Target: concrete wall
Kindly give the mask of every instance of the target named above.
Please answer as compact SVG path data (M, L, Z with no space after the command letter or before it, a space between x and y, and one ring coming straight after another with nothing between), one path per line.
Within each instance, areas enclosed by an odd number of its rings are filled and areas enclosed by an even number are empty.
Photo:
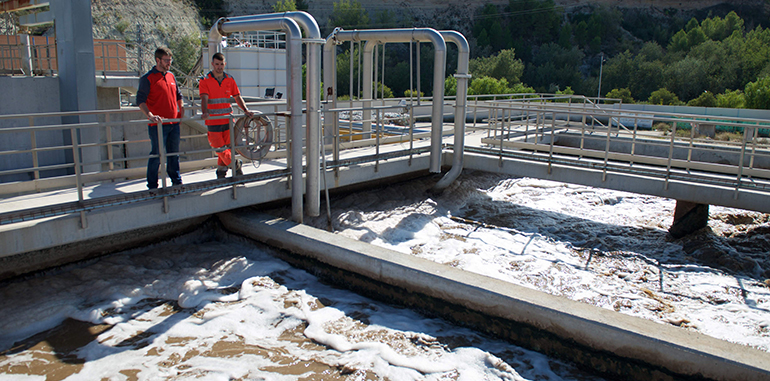
M669 106L642 104L622 104L601 106L606 108L626 110L667 113L675 113L699 115L712 116L723 116L733 118L742 118L765 119L770 120L770 110L746 109L735 109L729 108L707 107L675 106Z
M60 112L59 91L59 82L57 77L22 77L0 76L0 107L0 115L7 115L50 112ZM0 151L25 150L32 148L31 133L1 133L0 138ZM0 171L4 171L18 168L31 167L33 163L33 157L31 153L0 155ZM37 132L35 138L37 147L60 146L70 137L65 137L61 131ZM65 162L65 155L63 151L38 153L39 165L53 165ZM30 121L28 117L9 119L0 119L0 130L17 127L30 126ZM5 182L31 180L35 177L32 172L6 175L0 175L0 182ZM34 125L52 125L61 123L61 117L46 117L34 119ZM41 176L63 175L65 170L42 171Z

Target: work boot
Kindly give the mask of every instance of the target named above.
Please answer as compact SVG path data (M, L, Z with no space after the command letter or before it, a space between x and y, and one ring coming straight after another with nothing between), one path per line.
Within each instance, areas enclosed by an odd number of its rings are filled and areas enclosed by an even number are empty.
M226 177L226 175L228 168L227 166L221 166L221 165L217 167L216 174L217 179L222 179Z
M243 176L242 165L242 160L238 159L237 159L236 163L235 174L237 176Z

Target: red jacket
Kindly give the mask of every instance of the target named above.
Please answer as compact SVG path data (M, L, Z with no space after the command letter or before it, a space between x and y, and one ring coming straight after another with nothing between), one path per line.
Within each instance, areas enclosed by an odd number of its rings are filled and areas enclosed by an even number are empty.
M231 98L241 94L234 79L225 72L224 77L221 82L216 79L211 71L199 82L199 95L208 95L208 103L207 110L211 118L212 117L227 115L232 114ZM207 126L217 126L230 124L228 119L209 119L205 122Z
M182 117L178 106L182 99L182 96L174 76L171 72L162 73L153 67L150 71L140 78L136 99L136 104L146 103L150 112L165 119L174 119ZM163 123L168 124L173 122Z

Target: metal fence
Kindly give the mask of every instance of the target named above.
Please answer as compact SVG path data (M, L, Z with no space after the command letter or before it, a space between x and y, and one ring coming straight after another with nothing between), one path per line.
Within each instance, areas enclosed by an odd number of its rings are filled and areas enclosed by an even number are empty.
M666 185L671 177L684 178L696 183L728 185L735 188L735 198L740 190L753 190L770 191L770 139L767 134L770 120L762 119L627 110L600 107L590 99L578 96L530 95L508 99L486 100L477 99L468 104L475 116L472 128L487 129L487 138L482 140L487 145L496 147L501 158L508 152L524 152L532 156L539 156L550 163L569 161L574 165L590 165L603 170L605 178L608 171L636 170L665 178ZM481 118L486 123L476 123Z

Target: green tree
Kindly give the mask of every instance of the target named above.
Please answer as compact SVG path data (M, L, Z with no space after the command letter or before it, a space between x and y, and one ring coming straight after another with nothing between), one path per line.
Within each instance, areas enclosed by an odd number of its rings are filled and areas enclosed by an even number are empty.
M733 91L727 91L721 94L717 94L716 99L717 103L717 107L726 108L745 108L746 98L741 90L735 90Z
M581 83L582 77L578 69L582 62L584 56L583 52L575 47L571 49L565 49L555 43L548 43L540 46L534 56L531 64L526 66L522 81L534 87L540 91L547 91L553 85L561 87L569 86L578 87Z
M620 99L624 103L629 104L633 104L634 102L630 89L626 88L619 89L615 88L606 94L606 98Z
M521 83L517 83L510 89L511 93L516 94L533 94L536 92L534 88L525 85L525 84Z
M740 86L739 79L740 61L735 59L724 59L732 55L724 42L709 40L702 44L693 48L687 56L701 60L705 63L706 77L706 82L702 84L703 89L716 94L723 92L726 88L735 88Z
M650 104L659 105L681 105L682 103L679 99L674 93L670 91L665 88L660 88L652 93L648 101Z
M469 95L504 94L508 94L513 92L506 79L497 79L483 76L485 77L473 78L470 84L468 91Z
M700 27L697 27L687 32L687 38L688 48L691 49L696 46L706 41L707 39L706 35Z
M201 55L201 47L202 41L200 36L196 34L192 34L171 39L167 43L173 54L173 62L171 70L180 81L183 81L188 75L194 78L198 77L200 73L193 73L191 72Z
M194 0L198 9L201 20L201 22L205 28L210 28L217 19L227 16L227 12L224 6L224 0Z
M757 81L748 83L745 88L746 108L755 109L770 109L770 76L766 76L758 79Z
M704 107L717 107L717 100L713 93L708 91L704 91L700 96L687 102L687 106Z
M504 48L508 42L506 41L508 40L501 37L505 35L502 25L499 21L494 21L491 25L489 29L489 35L495 37L490 39L491 45L495 52Z
M408 98L413 97L411 96L417 97L418 95L416 90L415 90L408 89L404 91L404 97ZM425 95L425 93L424 92L420 92L419 95L420 97L424 97Z
M341 27L345 29L362 29L368 26L370 21L367 13L359 1L340 0L333 4L333 12L328 21L328 28Z
M297 6L294 0L278 0L278 2L272 6L274 12L280 12L297 11Z
M588 28L587 23L584 19L576 24L575 31L575 37L578 45L582 46L586 46L590 40L588 33Z
M742 45L740 46L741 50L738 54L741 61L742 81L747 83L759 77L762 71L770 62L770 29L763 29L760 25L753 30L746 34Z
M654 42L647 42L643 44L636 58L637 58L641 61L650 62L658 60L662 60L665 54L664 50L658 43L653 41Z
M570 23L566 23L561 29L559 33L559 45L566 49L571 47L572 28Z
M510 83L514 84L519 82L524 70L524 64L518 59L515 58L515 49L506 49L501 51L497 54L489 57L471 59L469 63L469 70L472 75L481 77L486 76L499 79L504 78Z
M703 92L703 85L708 82L707 70L705 61L688 56L682 60L673 63L665 67L663 74L664 78L664 87L671 90L681 99L689 100L696 97Z
M448 76L445 80L444 86L444 90L445 96L453 96L457 95L457 78L453 76Z
M336 60L337 92L338 92L337 96L347 95L352 97L358 94L359 84L359 62L358 57L359 47L355 44L352 55L351 50L347 50L337 55ZM350 94L350 76L350 69L351 55L353 58L353 73L352 77L353 83L353 94Z
M490 46L492 42L489 36L495 34L491 34L490 28L495 22L500 26L502 21L498 7L492 4L486 4L478 10L475 16L476 22L473 24L472 31L473 36L477 39L477 44L481 47Z
M395 13L392 11L387 9L382 11L377 12L370 26L374 28L383 29L394 28L398 27L398 24Z
M636 71L630 74L632 76L628 86L632 93L636 95L637 99L648 99L652 93L655 90L663 85L663 74L666 67L662 61L658 60L650 62L640 62Z
M393 98L394 96L393 92L388 86L384 85L380 82L376 82L376 97L379 98L383 97L386 98ZM384 90L384 95L383 93Z
M672 36L671 40L668 46L668 50L672 52L683 51L687 51L689 46L689 42L687 38L687 33L683 30L681 30Z
M521 36L543 42L556 40L561 27L560 25L561 15L553 0L509 0L509 4L506 8L506 13L508 16L508 28L510 36Z
M629 87L630 80L636 72L638 64L635 60L632 53L628 50L608 59L603 65L602 78L603 87L606 89L620 88Z

